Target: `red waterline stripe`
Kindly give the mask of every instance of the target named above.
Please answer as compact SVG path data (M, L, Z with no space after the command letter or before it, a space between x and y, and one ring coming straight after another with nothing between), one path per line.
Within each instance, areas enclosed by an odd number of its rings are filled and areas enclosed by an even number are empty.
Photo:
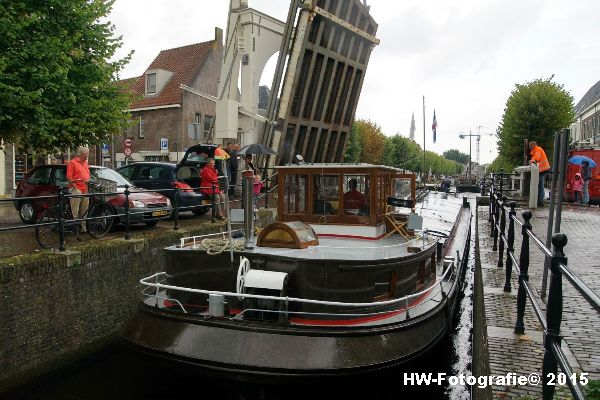
M290 318L289 321L300 325L320 325L329 326L352 325L375 321L388 318L399 314L405 311L405 308L401 308L399 309L388 313L382 314L376 316L359 318L348 320L307 320L299 318ZM431 291L430 289L411 303L409 303L409 308L421 302Z

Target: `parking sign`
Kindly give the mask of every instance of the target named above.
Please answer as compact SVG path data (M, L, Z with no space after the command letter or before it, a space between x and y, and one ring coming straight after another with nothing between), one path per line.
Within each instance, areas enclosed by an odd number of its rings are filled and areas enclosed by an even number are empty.
M161 138L160 141L160 148L161 152L166 153L168 152L168 139L166 138Z

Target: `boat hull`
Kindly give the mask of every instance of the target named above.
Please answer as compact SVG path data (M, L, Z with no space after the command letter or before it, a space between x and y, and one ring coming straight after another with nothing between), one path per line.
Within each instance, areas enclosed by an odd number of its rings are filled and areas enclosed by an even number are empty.
M221 321L199 321L193 318L177 317L143 305L125 327L122 333L122 339L137 350L175 362L196 366L202 372L245 381L273 383L291 379L304 378L345 377L368 374L391 368L410 365L426 354L451 331L453 313L458 294L456 290L428 314L387 326L332 329L279 326L266 327L262 324L244 324Z

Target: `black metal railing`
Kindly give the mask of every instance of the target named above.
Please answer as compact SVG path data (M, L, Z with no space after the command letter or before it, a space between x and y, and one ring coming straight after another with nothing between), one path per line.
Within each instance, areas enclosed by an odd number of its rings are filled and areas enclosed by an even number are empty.
M567 259L563 250L567 243L567 236L562 233L555 233L552 237L553 250L549 249L532 230L531 219L533 214L528 209L522 212L523 223L516 216L516 204L513 200L507 205L508 198L502 194L502 179L498 185L490 185L489 220L492 224L493 250L498 252L498 268L506 267L504 292L511 292L511 277L513 267L518 274L517 315L514 332L522 335L525 331L524 312L528 298L538 319L544 330L544 354L542 370L543 399L548 400L554 397L555 386L549 384L549 378L556 375L558 366L569 377L574 375L561 347L562 338L560 332L563 306L562 277L565 276L573 286L588 302L596 311L600 312L600 298L567 267ZM529 282L530 242L531 240L543 254L550 259L551 278L545 315L534 294L534 289ZM515 225L521 226L522 242L518 261L514 254ZM566 381L575 400L585 398L576 380L568 379ZM506 252L506 262L503 261Z
M0 199L0 204L5 203L19 204L24 201L32 202L35 208L41 205L45 208L57 207L57 217L55 222L43 222L37 221L36 223L16 226L0 227L0 232L27 229L35 229L42 226L56 225L59 239L58 251L66 251L66 234L67 223L80 223L91 220L120 218L125 227L124 239L130 240L130 227L133 217L149 212L147 211L137 211L130 201L131 187L127 184L122 192L99 192L80 194L68 194L60 187L55 195L28 197L8 198ZM200 192L210 188L213 194L218 187L225 193L229 187L242 187L242 185L228 185L225 177L219 177L220 182L211 186L187 187L183 189L178 187L167 189L153 189L152 192L159 193L174 193L173 201L171 206L153 208L152 211L170 211L175 230L179 230L179 213L203 207L211 211L211 223L216 222L216 205L218 204L222 207L226 206L227 201L217 201L215 194L207 196L207 203L184 206L179 204L179 194L182 190ZM107 196L113 196L124 195L123 205L118 207L124 210L120 213L115 210L111 215L78 218L74 216L70 219L64 219L64 212L69 203L69 199L78 197L80 198L87 197L96 202L101 201ZM277 173L265 178L265 190L256 198L257 202L264 199L265 207L268 208L269 195L278 189L277 184L270 184L277 181ZM227 199L229 203L241 202L241 199L234 200Z

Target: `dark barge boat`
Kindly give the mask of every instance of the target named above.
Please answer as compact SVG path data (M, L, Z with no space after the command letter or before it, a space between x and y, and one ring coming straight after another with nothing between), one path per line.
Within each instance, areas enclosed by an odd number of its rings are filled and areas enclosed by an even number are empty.
M126 343L147 354L201 367L205 371L245 380L352 375L405 365L423 356L451 331L469 247L471 211L457 199L432 193L415 206L415 180L413 174L403 174L395 168L362 164L310 164L278 167L278 219L259 233L257 243L253 242L250 228L244 239L231 239L228 233L185 238L178 244L165 249L166 270L141 280L145 288L138 312L123 328L122 337ZM220 244L231 244L233 249L212 255Z

